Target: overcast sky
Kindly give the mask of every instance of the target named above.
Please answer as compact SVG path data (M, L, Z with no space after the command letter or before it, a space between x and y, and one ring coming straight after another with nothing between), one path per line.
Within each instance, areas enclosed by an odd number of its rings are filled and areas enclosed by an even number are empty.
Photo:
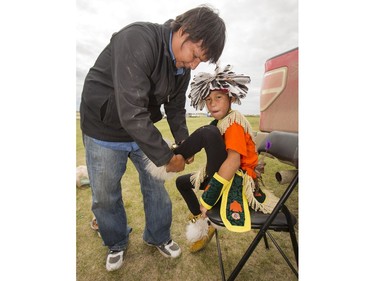
M227 41L220 60L221 65L232 64L235 72L242 73L250 76L252 80L249 88L249 92L240 107L234 106L245 114L259 114L259 97L264 68L264 64L267 59L285 51L298 47L298 0L234 0L230 1L224 0L205 1L189 0L170 1L164 0L155 1L145 0L97 0L93 1L87 0L76 0L76 106L78 111L84 79L89 69L94 63L98 55L108 43L112 34L127 25L135 21L146 21L158 23L163 23L169 19L173 19L178 15L201 4L209 4L218 10L220 15L226 23L227 33ZM213 71L216 66L202 62L192 74L202 71ZM187 112L195 112L189 105L191 101L187 100Z

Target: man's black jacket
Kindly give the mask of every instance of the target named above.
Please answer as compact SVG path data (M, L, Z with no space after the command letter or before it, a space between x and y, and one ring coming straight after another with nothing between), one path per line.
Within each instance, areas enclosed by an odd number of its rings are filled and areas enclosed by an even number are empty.
M185 74L175 76L176 69L169 50L170 32L170 20L163 25L144 22L137 22L127 26L113 35L109 43L99 56L94 65L89 71L84 84L80 109L81 119L81 128L84 134L97 139L106 141L121 142L135 141L149 158L158 166L167 164L173 155L154 123L162 119L160 108L163 103L171 131L176 142L186 139L188 135L185 116L186 112L185 108L186 92L190 78L190 70L186 69Z

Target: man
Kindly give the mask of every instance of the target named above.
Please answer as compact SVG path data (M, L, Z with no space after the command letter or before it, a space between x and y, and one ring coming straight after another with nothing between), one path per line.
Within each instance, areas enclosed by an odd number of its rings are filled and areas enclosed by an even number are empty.
M172 217L171 202L163 181L153 178L145 168L148 158L157 166L165 166L167 172L178 172L184 169L185 161L182 155L174 155L158 130L153 124L163 118L159 108L163 105L171 131L176 143L182 142L188 135L185 116L185 94L190 78L190 71L195 68L202 62L216 63L221 55L225 42L225 24L215 11L205 5L190 10L163 25L144 22L137 22L129 25L113 35L108 45L101 53L85 79L80 109L81 125L86 153L86 160L92 193L92 210L96 218L104 244L109 248L106 264L107 271L116 270L122 266L131 228L128 226L126 212L123 205L120 181L125 172L128 158L133 162L138 172L143 199L146 222L143 239L148 245L156 247L164 256L174 258L182 254L178 244L171 239L170 229Z

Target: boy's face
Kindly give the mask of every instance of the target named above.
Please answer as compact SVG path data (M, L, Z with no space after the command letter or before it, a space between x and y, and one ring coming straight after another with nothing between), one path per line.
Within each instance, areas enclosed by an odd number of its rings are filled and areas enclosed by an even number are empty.
M215 119L219 120L225 117L230 109L231 101L231 99L227 93L227 92L217 90L213 90L205 100L207 109Z
M186 33L182 34L182 30L181 27L178 31L173 34L172 39L172 48L176 61L176 68L185 68L194 70L198 66L200 62L207 62L208 60L205 55L201 47L201 42L194 43L189 40L186 41L188 34Z

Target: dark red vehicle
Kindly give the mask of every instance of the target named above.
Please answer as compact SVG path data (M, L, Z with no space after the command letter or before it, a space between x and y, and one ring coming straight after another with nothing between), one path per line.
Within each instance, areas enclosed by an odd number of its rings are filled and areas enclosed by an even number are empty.
M278 131L298 133L298 48L296 48L271 58L265 62L265 71L260 96L260 118L259 131L257 138L263 139L269 132Z

